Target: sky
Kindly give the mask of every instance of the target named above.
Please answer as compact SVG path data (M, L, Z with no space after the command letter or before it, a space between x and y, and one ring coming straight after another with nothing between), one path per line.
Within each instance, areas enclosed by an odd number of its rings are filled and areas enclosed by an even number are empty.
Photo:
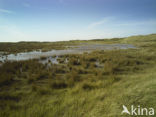
M133 35L144 35L154 33L156 33L156 0L0 0L0 42L7 42L30 41L55 41L74 40L81 39L79 40L90 39L97 39L119 37L125 37Z

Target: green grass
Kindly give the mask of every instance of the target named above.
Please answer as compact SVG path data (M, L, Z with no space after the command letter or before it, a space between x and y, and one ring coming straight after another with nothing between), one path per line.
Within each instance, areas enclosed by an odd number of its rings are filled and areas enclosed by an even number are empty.
M73 45L77 45L77 43L72 41L66 42L62 41L60 42L20 42L16 43L4 42L0 42L0 51L6 52L8 52L4 54L7 54L12 53L27 52L37 50L48 51L53 49L58 50L63 49L67 49L69 45L70 46Z
M97 51L90 53L67 55L65 55L60 58L61 64L56 65L52 65L49 67L38 62L38 60L32 60L16 62L8 62L3 65L0 69L0 117L122 117L121 113L122 109L122 105L130 106L131 105L146 107L152 107L156 110L156 50L156 35L152 35L142 36L137 36L120 39L106 40L77 41L71 43L85 43L126 43L135 45L138 49L117 50L101 51ZM66 57L69 61L67 64L63 62ZM96 65L96 61L100 62L100 67Z

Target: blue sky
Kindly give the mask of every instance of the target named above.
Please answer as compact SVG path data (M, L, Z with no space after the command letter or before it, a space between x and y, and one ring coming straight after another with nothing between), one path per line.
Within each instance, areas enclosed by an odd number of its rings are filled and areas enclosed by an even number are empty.
M156 33L156 0L0 0L0 42L4 42L9 41L14 42L21 41L57 41L77 39L93 39L117 37L121 37L133 35L145 34Z

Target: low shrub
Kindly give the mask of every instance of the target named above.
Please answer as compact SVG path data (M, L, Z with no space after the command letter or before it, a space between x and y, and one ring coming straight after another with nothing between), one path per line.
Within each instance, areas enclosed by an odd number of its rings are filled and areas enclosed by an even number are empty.
M69 64L74 65L81 65L80 60L77 58L71 58L69 62Z
M37 87L35 84L32 84L31 89L33 91L37 91L38 88Z
M45 71L42 72L37 75L37 80L44 79L49 77L49 73Z
M90 90L95 88L95 85L91 84L93 83L88 82L84 82L82 86L83 89L86 90Z
M63 80L55 80L50 83L50 87L56 89L66 88L67 87L67 83Z
M13 75L11 74L6 73L4 72L5 73L0 73L0 86L7 85L11 84L13 81Z
M50 90L48 88L44 88L38 87L37 92L39 95L43 95L50 94Z
M0 96L0 100L6 100L4 101L9 100L10 100L18 102L21 98L19 95L12 94L5 92L3 93L1 93Z
M33 75L30 76L29 75L27 81L28 83L29 84L33 83L36 79L37 78Z

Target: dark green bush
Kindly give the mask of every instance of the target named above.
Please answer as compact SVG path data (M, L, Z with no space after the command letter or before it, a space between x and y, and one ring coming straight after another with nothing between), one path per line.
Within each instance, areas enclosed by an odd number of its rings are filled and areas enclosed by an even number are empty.
M11 84L13 81L13 75L11 74L6 73L4 72L5 73L0 73L0 86L7 85Z
M42 72L38 74L37 79L38 80L42 79L49 78L49 73L45 71L42 71Z
M83 82L82 88L85 90L90 90L95 88L95 86L89 82L85 82L84 84Z
M50 83L50 87L55 88L53 89L57 89L66 88L67 87L67 83L63 80L55 80Z
M37 92L39 95L45 95L50 94L50 90L48 88L44 88L38 87Z

